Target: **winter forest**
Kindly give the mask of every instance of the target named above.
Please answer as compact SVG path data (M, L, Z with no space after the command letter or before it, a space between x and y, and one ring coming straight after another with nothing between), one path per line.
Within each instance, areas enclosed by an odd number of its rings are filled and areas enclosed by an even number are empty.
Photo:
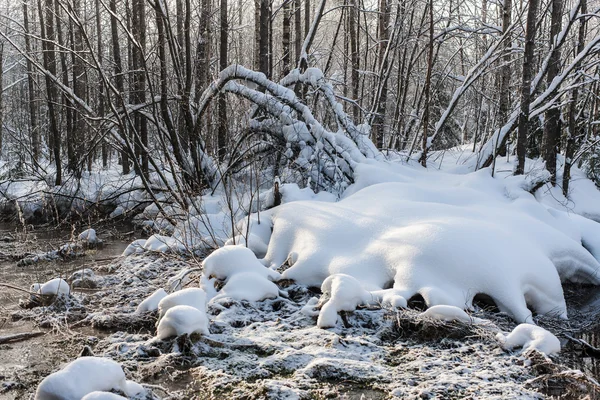
M600 399L600 2L596 0L253 0L0 0L0 398L37 400L192 399Z

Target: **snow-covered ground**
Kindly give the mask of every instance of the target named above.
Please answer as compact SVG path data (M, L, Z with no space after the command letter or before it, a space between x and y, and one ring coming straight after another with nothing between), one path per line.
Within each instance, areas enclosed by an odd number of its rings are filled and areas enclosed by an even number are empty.
M21 315L40 323L59 326L66 321L110 330L111 334L94 342L93 353L119 362L136 382L160 384L164 388L146 386L158 397L198 395L204 397L295 399L344 395L371 398L543 398L540 368L580 383L585 390L598 390L598 384L553 362L562 349L559 337L569 315L562 284L567 281L596 285L600 283L600 224L593 219L600 215L600 192L576 169L569 202L546 184L530 193L545 176L543 167L530 160L526 176L511 176L512 164L498 160L494 178L489 168L472 172L472 154L448 152L434 155L429 169L399 162L367 161L355 167L355 182L339 197L313 193L294 184L282 184L283 205L261 212L274 199L272 190L261 193L259 201L250 196L216 192L197 199L171 229L172 235L156 234L129 247L121 260L98 271L103 275L99 292L73 295L57 305L25 311ZM484 294L501 310L501 314L482 313L473 299ZM429 309L423 313L404 309L421 297ZM140 218L162 220L152 205L140 214ZM549 330L534 325L541 320Z

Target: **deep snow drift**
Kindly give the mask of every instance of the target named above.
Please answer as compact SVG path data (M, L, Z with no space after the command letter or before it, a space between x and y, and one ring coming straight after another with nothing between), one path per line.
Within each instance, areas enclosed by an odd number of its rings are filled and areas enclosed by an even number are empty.
M342 273L356 278L364 290L372 292L391 288L406 300L420 293L429 306L444 305L471 308L474 296L481 293L491 296L501 310L510 313L518 322L532 322L528 305L541 314L551 313L564 319L567 315L560 279L595 284L600 283L599 271L600 265L589 249L597 256L600 245L600 224L544 205L525 189L529 187L525 177L492 178L488 169L464 175L451 174L402 165L371 162L357 167L355 184L347 190L342 200L336 203L305 201L286 203L261 215L265 224L272 226L272 234L267 237L252 225L249 231L269 244L263 263L273 269L283 268L282 277L309 286L320 286L329 277ZM345 288L337 288L336 292L355 290L352 284ZM358 299L353 303L360 304L365 299Z

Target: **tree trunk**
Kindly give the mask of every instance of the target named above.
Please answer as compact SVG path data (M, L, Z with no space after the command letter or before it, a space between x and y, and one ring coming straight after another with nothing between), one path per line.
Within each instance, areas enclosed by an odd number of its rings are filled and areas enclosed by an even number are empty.
M97 43L98 63L102 67L103 61L102 26L100 0L95 0L96 24ZM98 86L98 116L103 119L105 112L104 86L101 81ZM108 168L108 146L106 141L103 137L101 140L101 148L102 164L103 168ZM97 124L101 127L102 123Z
M536 20L538 4L538 0L530 0L527 15L524 56L521 90L521 94L520 113L518 122L517 143L517 165L515 171L515 175L520 175L524 173L527 139L529 128L529 121L531 97L531 84L533 68L536 27Z
M39 127L37 115L37 111L35 97L35 86L33 66L31 61L27 60L28 95L28 99L30 120L30 133L32 145L32 151L33 165L35 170L39 157ZM23 17L25 33L25 46L27 54L32 54L30 34L28 8L28 0L23 0Z
M83 37L82 27L77 23L73 23L73 86L74 94L81 99L86 99L86 86L84 58ZM68 160L68 166L70 171L80 178L81 174L83 158L86 152L85 144L87 140L87 126L83 112L80 106L75 106L74 152L73 157ZM73 0L73 13L76 21L82 21L81 0Z
M218 100L218 113L219 119L218 123L217 150L218 157L220 161L224 160L227 153L227 122L226 95L221 93ZM228 9L227 0L220 0L220 51L219 66L222 71L227 67L228 61L228 32L227 9ZM267 4L267 0L261 0L261 45L268 46L267 38L263 38L263 32L262 28L268 28L268 21L263 21L263 5ZM267 57L261 57L261 67L265 67L265 58L268 63ZM263 69L260 71L266 73ZM262 22L266 22L265 26Z
M282 77L286 76L290 72L291 64L290 58L291 54L290 50L290 39L291 12L290 10L291 0L284 0L283 7L283 21L282 46L282 50L283 54L282 59Z
M351 71L352 95L352 99L354 102L352 106L352 114L354 122L359 124L360 109L358 101L360 85L359 80L359 70L360 66L359 59L359 33L358 24L359 20L358 13L358 7L357 0L349 0L351 1L349 17L350 45Z
M302 37L301 14L301 0L294 0L294 34L295 62L296 62L300 59L302 44Z
M499 126L504 126L508 121L510 109L510 92L511 68L510 64L511 58L510 50L511 46L511 41L506 38L503 48L504 53L502 57L502 62L500 82L499 101ZM512 0L504 0L502 11L502 32L504 36L512 22ZM506 146L505 144L499 147L497 146L501 155ZM510 137L506 134L506 138Z
M389 41L389 33L388 28L390 16L389 4L387 0L380 0L379 7L378 30L378 54L380 75L378 78L378 85L380 89L379 99L376 99L377 106L375 111L376 113L373 120L372 133L373 141L378 150L383 148L385 132L384 128L387 98L387 77L384 76L387 70L387 60L385 54Z
M565 145L565 161L563 173L562 189L565 197L568 197L569 186L570 182L571 172L576 145L583 135L578 118L579 107L578 102L579 91L577 86L574 85L571 102L569 109L568 124L568 133ZM587 0L581 0L580 22L578 34L578 39L576 51L578 55L584 49L585 41L587 18Z
M56 76L56 63L54 47L54 41L53 0L45 0L45 7L43 8L40 0L39 0L38 5L39 10L43 53L43 59L44 67L51 75ZM57 122L55 106L57 97L57 90L56 86L49 75L45 75L48 104L48 116L53 147L54 158L56 169L56 174L55 185L61 185L62 181L62 169L60 153L60 135Z
M118 32L118 20L113 14L117 14L116 0L110 0L109 6L111 13L111 19L110 17L111 27L112 53L114 66L115 84L116 87L119 92L119 96L124 96L125 89L124 84L123 70L120 47ZM120 151L122 167L122 174L129 174L130 170L129 155L126 146L124 146ZM124 137L129 134L127 132L127 127L122 127L123 129L119 134Z
M428 58L427 70L424 90L425 100L425 107L423 115L422 131L423 129L422 138L422 151L420 159L420 162L423 167L427 167L428 143L428 130L430 109L431 97L431 80L433 65L434 26L433 19L433 0L430 0L428 5L429 11L429 35Z
M259 43L259 71L263 73L268 77L269 75L269 22L270 18L269 11L269 0L260 0L260 16L259 20L260 24ZM223 65L221 62L221 69L227 66L227 62ZM221 25L221 35L223 35L223 25ZM223 42L221 38L221 49L223 49Z
M555 187L556 181L556 161L561 128L560 113L560 108L553 107L545 113L544 140L543 156L545 160L547 170L550 172L550 183ZM560 62L560 49L557 44L558 40L558 35L561 30L562 6L562 0L552 0L551 26L550 35L550 43L551 53L549 61L547 76L547 83L549 87L559 72Z

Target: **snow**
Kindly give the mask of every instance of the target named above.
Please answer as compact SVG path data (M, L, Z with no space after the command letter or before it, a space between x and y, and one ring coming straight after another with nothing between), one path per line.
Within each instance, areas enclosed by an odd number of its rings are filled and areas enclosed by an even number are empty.
M442 321L458 321L469 324L474 323L481 323L482 320L470 316L461 308L453 306L441 305L437 305L429 308L420 315L424 317Z
M78 240L86 242L90 244L94 244L98 241L95 229L89 228L80 233L78 237Z
M202 312L205 312L206 306L206 293L201 288L186 288L167 295L160 300L158 304L159 315L159 319L163 317L167 312L171 308L182 305L193 307Z
M38 292L43 295L59 295L57 294L69 295L70 291L70 287L68 283L64 280L60 278L56 278L51 280L50 280L45 283L41 285L37 291ZM32 287L33 290L35 285L40 285L35 283Z
M317 322L317 326L323 328L335 326L337 319L337 313L340 311L351 311L356 310L357 306L368 302L372 296L363 288L358 280L351 276L344 274L334 274L325 279L321 287L323 294L330 296L329 300L324 304L320 312Z
M232 275L216 297L212 299L213 302L225 297L233 298L240 301L245 300L251 302L261 301L270 298L278 297L279 293L279 288L273 282L258 274L251 272L243 272Z
M94 391L84 396L81 400L121 400L126 399L124 400L128 399L124 397L113 393L101 391Z
M251 250L241 245L223 247L215 251L206 258L203 262L204 271L202 275L208 278L215 277L220 280L226 280L237 273L244 272L251 272L257 275L274 280L278 280L281 276L277 272L267 268L259 261Z
M216 250L203 261L203 273L201 279L201 287L205 289L209 298L215 300L225 297L231 297L239 300L258 301L279 296L279 288L271 281L278 281L281 276L278 272L265 267L251 250L242 245L229 245ZM222 280L225 284L218 295L215 289L215 280Z
M144 390L141 386L132 382L128 382L123 371L120 364L107 358L97 357L81 357L71 362L61 370L46 377L39 385L35 397L36 400L54 400L58 399L67 400L78 400L90 393L97 391L101 391L120 390L128 396L133 396Z
M127 248L123 251L122 256L124 257L137 253L141 253L144 251L144 247L146 243L146 239L137 239L127 246Z
M139 304L135 311L137 314L149 311L153 311L158 309L160 303L164 298L168 296L167 292L163 288L159 288L150 295Z
M142 246L144 250L162 253L166 253L172 251L176 252L185 251L185 248L181 242L175 238L158 234L154 234L148 238Z
M163 340L173 336L179 336L185 334L199 333L205 335L209 335L208 326L208 319L205 312L193 307L185 305L178 305L168 309L168 310L159 322L157 330L157 338Z
M523 352L531 350L536 350L546 355L558 354L560 352L561 348L560 342L556 336L541 327L529 324L521 324L514 328L512 332L507 335L500 333L497 334L497 338L503 348L507 350L512 350L521 347Z
M447 305L470 309L475 295L482 293L491 296L501 310L510 314L519 322L532 321L529 306L542 315L548 313L566 318L566 309L562 291L561 280L598 284L600 263L582 246L581 240L566 232L576 232L591 238L600 235L598 227L582 230L576 221L550 211L525 190L530 186L525 177L492 178L487 170L460 175L401 165L371 162L357 166L355 183L337 203L302 201L285 204L269 211L273 229L264 263L275 270L286 262L291 265L281 276L307 286L320 286L327 278L339 273L354 277L365 291L376 291L392 286L398 296L408 299L417 294L422 295L428 306ZM332 313L325 319L331 325Z
M267 251L267 244L257 235L253 233L247 234L247 241L246 239L246 235L241 234L233 237L229 239L225 242L225 246L236 245L242 245L247 247L258 257L264 257Z

